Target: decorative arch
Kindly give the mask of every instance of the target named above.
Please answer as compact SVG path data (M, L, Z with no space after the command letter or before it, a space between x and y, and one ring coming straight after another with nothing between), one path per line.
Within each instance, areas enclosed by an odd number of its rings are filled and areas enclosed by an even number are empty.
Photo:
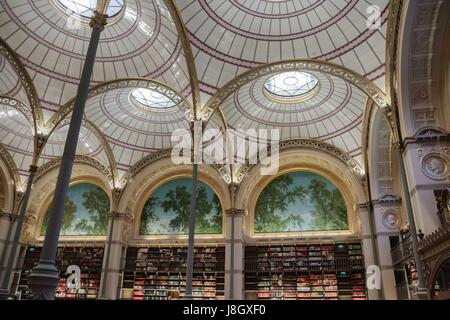
M368 128L370 133L368 138L366 150L367 158L367 164L366 164L370 180L370 189L372 199L377 199L386 194L394 193L394 183L392 163L392 135L386 119L380 114L379 110L373 110Z
M14 202L16 191L15 187L20 179L18 171L12 158L9 154L7 150L0 144L0 210L7 212L13 212L14 208Z
M139 237L152 236L188 236L187 230L189 225L188 220L189 215L183 218L183 211L177 212L178 209L182 209L184 204L189 213L192 180L192 176L183 174L159 181L144 192L139 204L136 208L136 227ZM219 235L223 234L224 220L224 213L222 201L212 185L200 178L197 183L197 201L202 204L197 207L198 213L196 224L196 234L201 235ZM168 225L164 218L167 213L172 213L170 221Z
M364 176L365 172L357 162L349 155L338 148L328 143L316 140L306 139L293 139L291 140L281 141L279 145L279 150L280 154L291 150L312 150L325 153L330 155L350 169L352 173L361 178ZM236 172L234 172L233 183L240 184L245 178L249 171L253 170L254 167L260 166L260 164L256 165L246 165L240 166ZM228 175L225 179L226 181L232 179Z
M256 67L240 75L226 84L213 96L212 96L203 109L203 120L208 121L216 109L220 106L222 102L241 86L261 77L277 72L301 70L310 71L318 71L336 76L355 86L364 92L380 108L381 108L391 122L392 118L390 104L390 100L382 90L371 81L351 70L333 63L316 60L305 59L307 60L294 60L271 63Z
M52 199L56 184L58 175L58 171L60 159L55 159L40 167L37 171L33 189L32 190L27 211L26 221L31 221L30 223L26 223L22 232L22 238L26 241L32 243L40 239L40 228L47 209ZM76 156L71 178L71 185L83 182L96 185L108 194L110 208L113 208L112 192L111 181L100 168L95 166L96 159L86 159ZM76 237L68 236L61 240L66 241L77 240ZM104 240L105 236L96 237L94 236L89 239L96 240Z
M140 170L136 171L134 175L130 176L127 183L122 190L118 206L118 212L126 213L130 216L134 216L134 223L129 233L138 237L133 241L140 242L154 237L139 237L139 224L141 216L141 211L150 194L159 186L163 183L178 178L192 178L192 165L181 165L174 167L170 157L164 157L162 156L144 165L142 161ZM231 199L229 187L221 177L217 170L209 166L200 165L198 179L210 186L217 195L221 203L223 212L231 208ZM185 239L187 236L172 236L170 237L157 237L157 239L162 241L178 239ZM228 226L224 223L222 235L215 235L213 238L222 239ZM208 239L207 235L199 235L200 239Z
M337 186L344 197L347 208L349 219L349 231L345 232L331 233L328 235L337 237L342 236L346 237L360 234L359 219L357 213L357 205L361 203L366 203L367 199L364 187L364 180L350 169L348 165L332 154L313 148L304 148L297 146L296 148L286 149L280 153L280 158L279 175L289 172L298 171L307 171L319 174L327 179ZM247 214L244 224L245 232L249 238L254 239L265 238L272 239L291 237L296 237L313 236L318 234L308 232L270 235L257 235L252 231L253 226L254 212L258 196L263 189L271 180L271 176L261 176L259 172L261 165L257 165L251 168L240 184L236 196L236 208L244 208Z
M44 120L39 98L35 88L33 82L26 69L15 52L14 52L4 40L0 38L0 54L5 57L8 62L9 62L16 72L25 91L32 111L34 127L36 132L38 127L43 127Z
M191 45L189 39L188 33L186 29L185 24L182 19L177 6L174 1L168 0L164 0L164 2L170 12L170 14L176 26L183 50L190 79L190 83L192 90L193 112L193 118L196 119L200 113L201 109L200 90L195 61L192 51Z
M448 107L445 103L442 92L443 88L443 76L448 75L448 71L443 72L443 65L449 61L442 61L442 57L447 57L449 48L447 38L450 24L449 19L450 4L446 1L435 0L424 2L405 2L401 8L401 14L403 22L399 31L393 33L395 37L390 42L398 41L398 48L391 45L389 54L393 57L390 63L392 67L396 65L394 69L395 73L390 75L391 86L397 84L397 91L399 126L404 138L412 137L417 130L427 126L448 127L450 123L450 117L446 111ZM394 77L398 78L396 82Z
M82 126L93 133L100 143L103 148L108 160L108 169L104 168L104 166L100 161L96 160L91 157L83 155L77 155L76 160L80 161L91 162L95 167L99 168L104 174L110 178L114 186L116 182L114 177L117 177L117 166L114 155L108 142L104 134L100 131L96 125L86 119L82 119ZM44 151L45 146L48 144L49 140L56 130L70 123L70 119L67 117L60 121L50 133L46 137L44 142L41 146L40 152Z
M429 288L428 287L432 299L446 300L450 299L450 288L444 288L447 290L438 295L436 295L435 285L441 272L446 272L446 277L450 277L450 253L447 252L440 257L435 263L430 275ZM442 270L445 266L448 270Z
M258 235L298 232L336 232L347 231L349 227L348 214L350 204L346 203L339 188L322 173L311 168L299 169L286 169L272 177L262 185L256 201L252 222L251 231Z
M111 211L111 200L106 191L96 183L87 177L82 177L72 180L68 190L65 207L63 223L61 231L61 237L106 237L108 230L108 217ZM40 214L37 233L37 237L44 237L51 206L54 198L51 194L44 200L43 210Z
M120 88L146 88L154 90L170 98L183 110L188 114L192 114L192 104L182 96L182 94L163 83L156 80L141 78L130 78L128 79L119 79L102 83L92 87L89 91L87 99L91 98L108 91ZM50 134L59 124L62 121L68 116L73 109L76 98L73 98L69 101L56 112L47 123L46 126Z

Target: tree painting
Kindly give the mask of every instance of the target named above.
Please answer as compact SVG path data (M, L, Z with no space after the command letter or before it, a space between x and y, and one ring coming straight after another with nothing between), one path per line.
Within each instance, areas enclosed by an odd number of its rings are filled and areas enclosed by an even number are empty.
M109 197L102 189L95 185L83 183L75 185L70 187L65 202L65 208L61 233L62 236L98 236L106 234L108 221L108 216L110 209ZM52 206L50 206L46 213L41 229L41 235L45 235Z
M331 182L319 175L308 172L296 172L283 175L273 180L264 188L259 197L255 209L255 233L262 233L314 231L348 230L348 221L346 205L341 193Z
M61 228L61 233L64 233L70 230L75 219L75 214L77 210L77 206L76 205L73 201L66 197L65 202L65 206L63 220ZM48 223L50 214L52 212L53 208L53 202L52 202L45 215L41 230L41 235L45 235L47 228Z
M140 234L148 235L163 234L188 234L190 214L191 184L191 179L178 179L167 183L157 189L148 200L144 206L141 219ZM222 210L220 202L217 196L211 188L199 180L197 190L196 234L217 234L222 232Z

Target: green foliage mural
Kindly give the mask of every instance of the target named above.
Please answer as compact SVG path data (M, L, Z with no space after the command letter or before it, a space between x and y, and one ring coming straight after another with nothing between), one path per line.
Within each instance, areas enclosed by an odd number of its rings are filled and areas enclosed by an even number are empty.
M108 220L108 216L110 209L110 204L108 195L99 187L95 185L82 183L70 187L65 202L65 209L61 231L61 236L95 236L106 235ZM45 235L47 229L49 214L52 209L52 203L46 212L41 229L41 236Z
M144 206L141 219L140 230L140 234L145 235L172 234L187 234L189 226L191 187L191 179L178 179L169 182L161 186L153 193ZM207 185L200 181L198 183L197 198L196 234L218 234L222 232L222 208L219 199L212 189Z
M306 231L317 231L348 230L348 222L347 211L344 199L342 195L336 186L320 175L308 172L295 172L286 174L276 178L267 185L261 193L257 201L255 212L255 233L262 233L291 232Z

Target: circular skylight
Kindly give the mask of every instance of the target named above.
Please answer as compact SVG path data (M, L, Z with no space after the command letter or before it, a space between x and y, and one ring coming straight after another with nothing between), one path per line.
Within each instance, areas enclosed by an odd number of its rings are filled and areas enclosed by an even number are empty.
M136 103L141 107L149 109L156 109L163 110L171 108L176 106L176 102L175 102L166 96L154 90L145 88L140 88L132 91L131 94L132 101Z
M74 14L80 17L90 19L93 15L96 8L97 0L57 0L58 4L61 5L68 15ZM123 0L111 0L108 7L107 12L108 17L111 18L115 16L123 9L124 5Z
M288 99L286 100L296 99L294 100L310 97L310 94L314 93L317 87L319 82L317 78L313 75L305 72L292 71L278 74L273 76L265 82L264 88L270 96L277 99Z

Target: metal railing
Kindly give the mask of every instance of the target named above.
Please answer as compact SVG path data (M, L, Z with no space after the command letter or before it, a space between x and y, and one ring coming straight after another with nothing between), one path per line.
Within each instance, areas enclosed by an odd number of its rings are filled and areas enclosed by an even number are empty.
M413 254L412 241L410 236L402 241L393 248L391 249L391 253L393 264L395 265L405 260L413 257Z

